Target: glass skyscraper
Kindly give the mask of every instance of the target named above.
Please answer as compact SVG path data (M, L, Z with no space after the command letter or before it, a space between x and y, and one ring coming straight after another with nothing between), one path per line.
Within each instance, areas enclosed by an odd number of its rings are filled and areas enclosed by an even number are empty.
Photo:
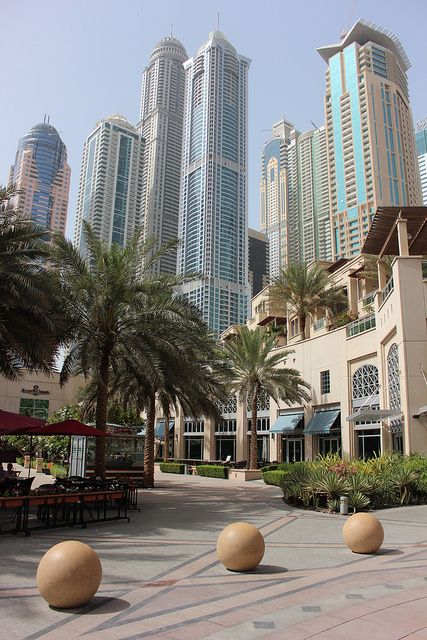
M19 215L29 218L42 227L59 231L64 233L66 225L71 170L67 162L67 152L66 147L56 129L46 121L35 126L20 140L14 164L10 169L9 184L14 184L19 192L14 199L14 204Z
M247 78L250 61L246 57L239 55L221 32L214 30L195 56L184 63L186 74L186 85L181 180L179 235L181 242L178 254L178 273L182 274L190 272L198 275L182 286L182 294L198 306L211 330L217 335L233 324L243 324L247 319L250 290L248 282L247 195Z
M415 129L416 146L420 175L423 202L423 206L427 206L427 117L418 122Z
M378 206L421 205L420 179L415 154L415 144L408 90L407 71L411 65L401 43L395 35L367 21L359 20L341 42L317 49L328 65L325 105L329 171L331 217L334 258L348 257L359 254L374 213Z
M135 127L122 116L114 114L97 123L94 130L87 139L83 149L74 238L74 243L85 256L84 238L82 234L82 221L85 220L90 223L96 235L109 245L115 243L124 246L133 236L139 224L141 202L143 142Z
M261 161L260 205L261 213L261 229L268 235L270 247L270 278L278 277L281 269L286 267L290 262L301 261L309 263L314 260L331 260L331 255L328 174L325 127L301 133L295 129L292 123L283 119L273 126L272 138L264 144Z
M155 238L160 246L178 237L179 202L184 96L185 74L183 64L188 57L184 47L177 39L170 36L162 39L156 46L151 54L149 64L144 71L142 86L139 131L144 139L143 185L141 217L142 232L145 239ZM162 256L153 268L163 273L176 273L176 249Z

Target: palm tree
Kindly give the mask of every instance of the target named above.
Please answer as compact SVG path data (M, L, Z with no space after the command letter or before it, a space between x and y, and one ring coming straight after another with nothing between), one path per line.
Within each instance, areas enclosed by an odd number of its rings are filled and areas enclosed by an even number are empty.
M328 275L318 264L309 265L295 262L282 269L280 274L275 280L272 287L272 297L280 304L286 305L288 311L296 315L299 320L301 336L302 341L306 339L306 327L307 317L319 309L332 309L336 306L346 302L346 298L342 290L333 286L329 286Z
M159 376L158 369L157 344L173 333L181 325L184 311L184 303L172 295L173 287L178 283L176 278L165 276L150 276L152 264L169 248L154 253L150 244L142 245L137 236L123 249L114 243L110 248L97 238L88 224L84 223L87 259L83 259L76 248L61 236L55 237L53 254L57 269L63 310L69 320L70 330L70 346L61 371L60 380L63 384L73 372L81 372L96 379L96 397L95 426L104 431L106 427L111 368L125 358L130 361L140 358L144 363L146 375L155 381ZM105 476L105 438L97 438L95 462L95 474Z
M44 267L49 256L48 233L45 229L37 228L30 220L19 218L8 201L15 193L13 188L0 188L0 265L0 373L10 380L19 379L23 368L48 372L52 370L55 354L63 336L64 327L55 297L56 286L55 275Z
M378 257L374 255L370 254L364 254L364 264L362 272L362 276L367 279L373 282L375 287L379 287L378 278L378 267L377 265ZM386 277L387 281L392 275L392 263L396 256L385 255L381 258L384 264Z
M220 418L217 403L223 401L226 395L225 387L214 370L215 352L216 346L195 308L181 299L181 315L178 323L175 318L159 318L157 323L153 326L148 339L135 334L135 347L132 352L120 352L113 362L114 372L111 379L111 396L124 405L137 406L139 410L146 413L144 452L144 485L150 487L154 487L154 457L156 400L165 416L165 445L166 457L169 446L169 422L172 408L176 410L179 403L186 415Z
M257 469L257 403L262 392L274 399L277 404L282 399L288 406L310 398L306 390L310 387L300 376L298 370L277 366L285 361L292 351L281 350L271 354L276 342L276 336L263 327L257 327L253 332L245 326L238 328L237 336L224 344L223 350L227 367L226 374L230 381L231 391L243 399L247 399L252 409L249 469Z

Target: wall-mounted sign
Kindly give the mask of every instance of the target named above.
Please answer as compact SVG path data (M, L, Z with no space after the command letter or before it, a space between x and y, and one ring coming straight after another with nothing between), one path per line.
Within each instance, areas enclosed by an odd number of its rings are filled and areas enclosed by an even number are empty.
M30 394L34 396L45 395L49 395L50 392L46 390L41 390L39 386L35 384L32 389L28 389L22 388L21 392L24 393Z

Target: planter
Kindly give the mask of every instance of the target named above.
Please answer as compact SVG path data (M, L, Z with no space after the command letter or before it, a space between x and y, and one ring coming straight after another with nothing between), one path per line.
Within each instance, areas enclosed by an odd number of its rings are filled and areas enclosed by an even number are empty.
M257 470L235 469L229 468L228 473L228 479L234 481L239 482L243 482L262 479L262 474L261 470Z

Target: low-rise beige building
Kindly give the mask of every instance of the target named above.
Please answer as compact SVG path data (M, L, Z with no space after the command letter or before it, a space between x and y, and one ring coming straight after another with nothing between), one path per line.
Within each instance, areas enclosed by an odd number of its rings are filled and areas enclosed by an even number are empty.
M362 254L350 260L343 259L333 264L323 263L332 283L346 290L349 308L334 316L321 312L312 318L307 340L300 340L298 319L277 308L267 287L252 300L252 316L247 326L275 325L278 330L277 350L291 349L286 365L299 370L303 379L310 384L311 402L291 407L263 399L259 404L258 424L259 460L294 461L315 458L317 454L338 451L350 457L368 457L388 450L427 453L427 262L421 256L427 254L427 207L383 208L378 210L363 249L365 253L394 256L391 277L387 277L383 261L378 261L378 286L363 268L367 257ZM231 456L232 460L248 460L251 413L245 403L231 397L228 405L222 407L223 422L216 424L210 420L197 420L177 414L173 423L174 457L179 458L217 460ZM237 328L233 326L222 334L222 339L231 339Z
M77 402L79 388L85 385L84 378L80 376L71 378L68 383L61 387L59 383L59 373L54 371L51 375L38 373L25 372L22 378L16 382L0 377L0 409L44 419L65 405Z

